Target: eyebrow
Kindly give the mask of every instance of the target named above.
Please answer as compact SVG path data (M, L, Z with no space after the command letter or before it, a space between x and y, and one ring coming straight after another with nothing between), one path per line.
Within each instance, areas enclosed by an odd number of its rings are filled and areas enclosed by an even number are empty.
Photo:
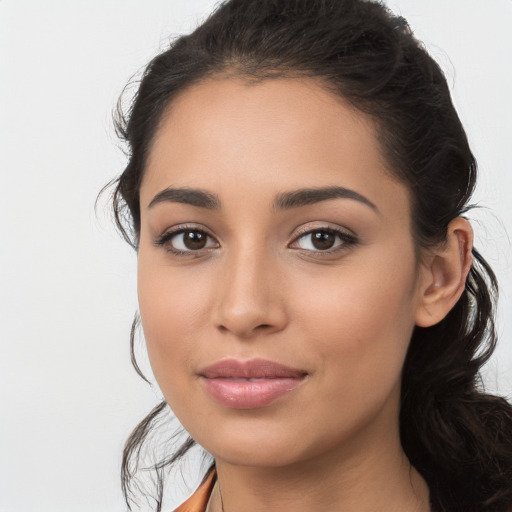
M278 194L273 203L273 210L286 210L305 206L332 199L349 199L357 201L369 207L373 210L378 213L379 211L376 205L364 196L353 190L338 186L330 186L332 187L314 188L306 188L289 191ZM156 194L149 204L148 209L153 208L156 204L167 202L181 203L212 210L220 209L221 205L220 198L216 195L204 190L187 188L173 188L169 187Z
M187 188L173 188L169 187L156 194L149 204L148 209L152 208L159 203L167 202L182 203L211 210L220 209L221 202L218 196L204 190Z
M342 199L349 199L357 201L369 207L373 210L378 213L379 211L376 205L364 196L353 190L337 186L317 188L306 188L282 193L277 196L273 204L274 210L283 210L296 208L309 205L328 200L341 198Z

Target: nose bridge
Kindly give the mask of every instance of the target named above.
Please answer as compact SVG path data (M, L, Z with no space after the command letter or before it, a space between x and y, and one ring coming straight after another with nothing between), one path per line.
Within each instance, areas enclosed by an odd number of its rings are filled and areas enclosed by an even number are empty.
M227 252L220 278L219 292L217 300L217 314L216 323L221 330L230 332L240 337L248 337L260 330L273 331L282 329L286 322L286 315L281 293L278 284L279 280L278 263L269 250L264 247L258 246L250 241L240 241L240 243Z

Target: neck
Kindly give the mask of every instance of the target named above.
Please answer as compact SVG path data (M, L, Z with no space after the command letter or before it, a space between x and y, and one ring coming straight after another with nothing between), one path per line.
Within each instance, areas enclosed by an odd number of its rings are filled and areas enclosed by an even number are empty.
M398 437L376 446L357 446L356 440L349 450L333 450L319 459L301 461L285 467L250 467L231 464L227 461L217 460L218 483L210 501L209 512L251 512L293 510L297 512L316 512L349 510L353 512L394 512L406 510L410 512L429 512L429 492L424 480L410 464L403 452Z

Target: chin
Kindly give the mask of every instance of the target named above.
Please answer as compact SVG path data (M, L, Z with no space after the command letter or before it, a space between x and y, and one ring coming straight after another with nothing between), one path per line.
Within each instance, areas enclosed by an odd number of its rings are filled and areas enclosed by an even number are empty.
M333 452L338 445L343 443L342 439L333 439L334 436L322 436L317 438L288 425L278 428L274 425L263 425L262 422L255 421L251 424L237 424L229 423L225 428L217 427L209 432L194 437L199 444L215 457L216 461L222 461L229 464L244 467L253 467L282 468L314 459ZM325 441L330 438L331 444Z
M273 444L269 444L265 446L257 445L237 445L239 444L219 449L218 453L213 453L215 459L234 466L258 468L280 468L290 466L296 463L303 461L303 456L290 450L288 447L284 449L282 444L278 447Z
M297 450L304 451L304 440L294 435L290 436L290 428L279 429L274 425L264 425L262 421L253 421L251 422L225 422L223 426L221 422L203 431L189 431L192 437L217 460L221 460L233 465L251 467L280 467L289 465L302 458L303 453L297 453Z

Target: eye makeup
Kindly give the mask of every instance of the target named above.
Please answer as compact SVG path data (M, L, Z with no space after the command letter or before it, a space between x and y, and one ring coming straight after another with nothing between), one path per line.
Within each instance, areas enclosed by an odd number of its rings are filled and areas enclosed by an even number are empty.
M316 255L331 255L346 250L358 243L357 237L353 234L341 229L330 226L319 225L314 227L309 226L302 228L289 244L288 248ZM177 226L166 231L153 242L154 246L164 248L167 252L176 256L196 257L212 250L220 248L220 245L216 238L203 228L194 224L187 224Z

